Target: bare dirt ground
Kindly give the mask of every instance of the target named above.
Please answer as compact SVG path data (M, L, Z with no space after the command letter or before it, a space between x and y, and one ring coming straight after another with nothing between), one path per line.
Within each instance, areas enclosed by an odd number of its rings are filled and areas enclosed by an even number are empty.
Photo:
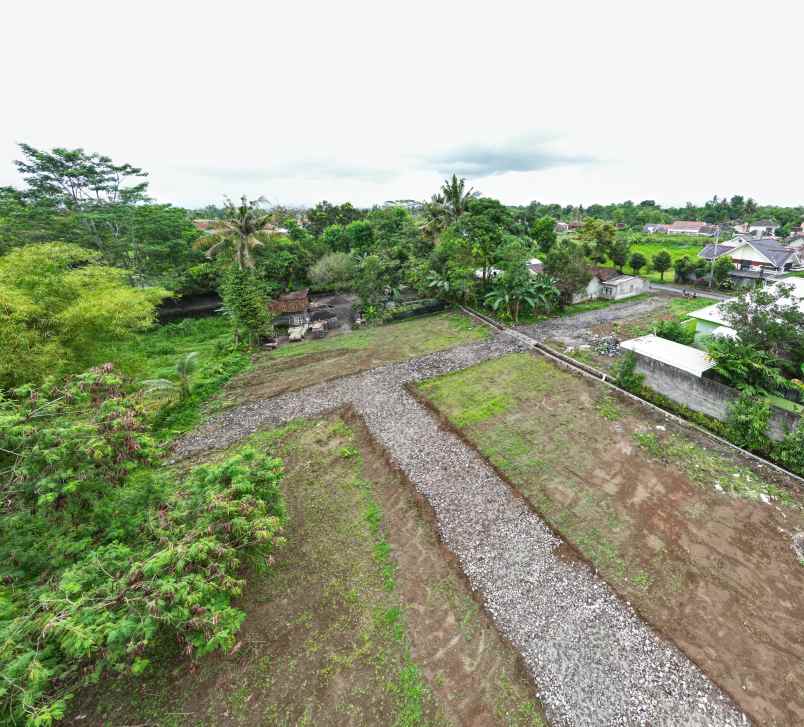
M288 544L279 552L271 575L252 574L240 606L248 614L233 654L201 660L197 670L177 655L167 659L168 666L144 681L120 678L82 695L69 723L76 725L161 725L168 727L191 725L365 725L507 727L542 727L541 709L513 648L504 642L473 598L466 583L437 540L429 509L399 473L390 468L358 419L325 418L258 434L250 442L282 456L286 466L283 490L289 510Z
M655 296L648 299L630 303L626 302L616 303L604 308L574 315L550 319L536 324L519 326L516 329L540 342L557 341L567 347L573 347L588 344L594 328L609 323L629 320L642 317L669 306L670 297Z
M363 329L342 335L287 345L273 352L260 353L249 371L234 378L209 407L212 412L249 401L266 399L289 391L295 391L311 385L336 379L386 364L420 356L428 353L487 338L489 331L460 314L444 313L421 319L412 320L385 326Z
M267 426L318 416L338 406L351 406L364 420L372 436L433 508L442 540L454 556L498 630L514 644L534 681L550 723L556 727L640 724L673 725L747 725L747 717L678 648L651 630L626 601L619 600L606 583L584 563L566 559L567 547L472 447L438 422L405 388L447 373L439 381L458 381L474 364L496 360L523 346L517 338L501 333L486 341L446 350L225 411L176 443L174 455L181 458L227 446ZM475 389L465 426L506 410L514 399L493 377ZM519 388L526 392L534 384L526 379Z
M565 540L577 547L623 598L630 602L648 622L682 649L760 725L804 725L804 570L791 547L792 534L804 528L804 498L796 483L736 464L732 452L610 393L597 383L574 376L537 357L519 354L488 362L421 385L428 398L521 491L537 511ZM489 391L496 396L490 407Z

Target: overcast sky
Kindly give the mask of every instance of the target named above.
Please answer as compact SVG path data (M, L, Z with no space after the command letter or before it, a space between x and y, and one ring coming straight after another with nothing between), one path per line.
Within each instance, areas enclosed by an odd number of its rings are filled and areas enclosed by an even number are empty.
M108 2L4 2L0 11L1 108L0 115L0 184L20 184L12 163L20 141L39 147L83 147L150 171L150 192L156 199L189 206L220 202L224 194L262 196L281 204L312 204L322 199L368 205L395 198L426 199L452 170L466 177L476 189L509 203L545 202L582 203L651 199L670 205L736 193L779 204L804 204L804 147L802 143L804 6L799 3L704 0L576 2L365 2L347 0L266 2Z

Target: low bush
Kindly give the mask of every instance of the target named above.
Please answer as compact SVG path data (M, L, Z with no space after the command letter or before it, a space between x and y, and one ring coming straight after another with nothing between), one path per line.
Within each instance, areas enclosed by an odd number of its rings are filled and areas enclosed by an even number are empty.
M230 603L243 589L242 571L246 562L264 566L273 548L281 544L284 510L278 487L281 476L281 462L247 449L216 464L197 467L182 479L156 466L159 451L146 426L147 415L138 396L125 396L126 386L109 365L74 378L59 387L18 389L0 401L0 465L6 474L0 518L0 723L47 725L63 716L71 694L82 684L97 680L108 670L144 671L153 643L167 635L179 641L187 655L200 655L232 646L244 615Z
M658 336L684 345L692 345L695 338L695 330L694 326L686 325L678 321L672 320L660 320L654 326L653 333Z
M644 377L645 376L636 372L636 357L634 353L629 351L622 358L615 368L615 381L617 385L626 390L639 395L643 387Z
M769 402L744 391L730 408L728 419L729 440L741 447L763 454L768 452L770 442L766 434L771 412Z

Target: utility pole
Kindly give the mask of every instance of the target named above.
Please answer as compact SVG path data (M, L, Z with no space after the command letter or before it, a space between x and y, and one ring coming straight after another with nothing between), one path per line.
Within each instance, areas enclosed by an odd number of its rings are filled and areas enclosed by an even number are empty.
M715 243L712 258L710 262L709 285L709 289L711 290L713 286L713 276L714 262L717 255L718 243L720 232L720 226L718 226L716 230L715 237Z

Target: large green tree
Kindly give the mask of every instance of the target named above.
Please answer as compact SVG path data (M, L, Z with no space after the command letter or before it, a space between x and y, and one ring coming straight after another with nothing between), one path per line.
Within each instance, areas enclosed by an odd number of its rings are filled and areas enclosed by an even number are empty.
M145 329L153 323L156 304L168 295L168 291L157 288L136 289L129 285L125 271L103 265L99 254L76 245L60 243L43 243L17 248L0 258L0 386L11 386L28 381L37 382L46 375L73 371L90 364L92 353L98 344L130 335L134 331Z

